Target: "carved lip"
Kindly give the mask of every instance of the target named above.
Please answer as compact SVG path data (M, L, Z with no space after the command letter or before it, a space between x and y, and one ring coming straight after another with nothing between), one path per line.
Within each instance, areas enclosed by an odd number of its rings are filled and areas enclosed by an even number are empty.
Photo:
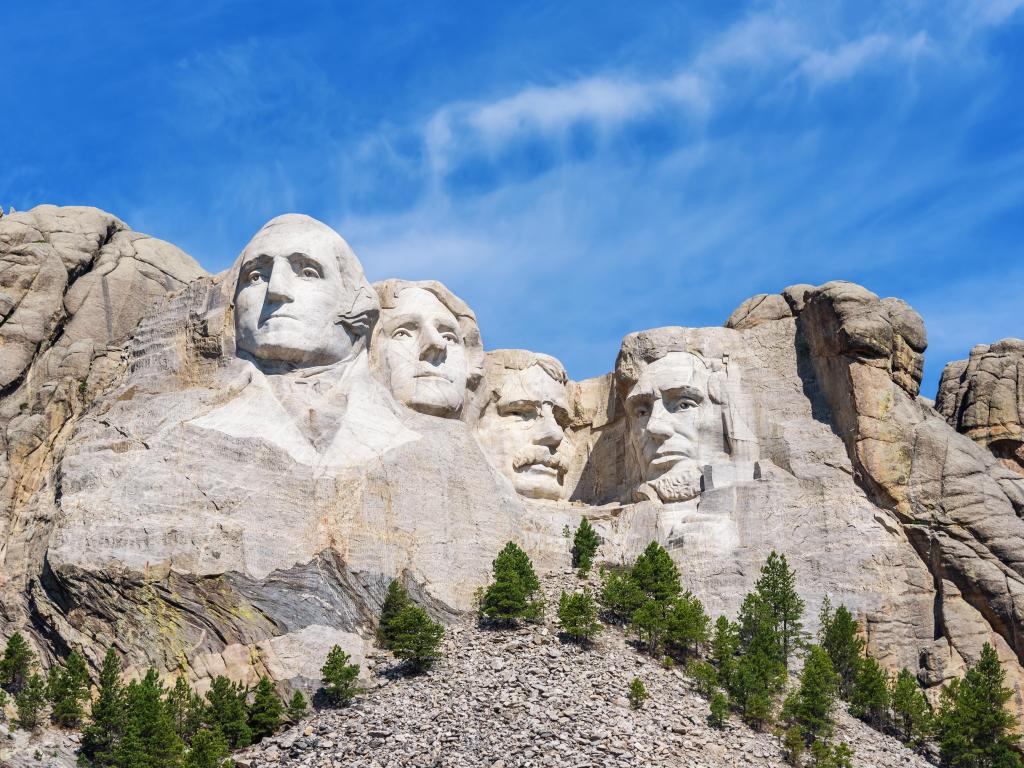
M450 381L450 379L442 374L438 372L432 371L422 371L414 374L414 378L433 378L440 379L446 381Z
M558 478L561 473L559 469L542 463L534 463L520 467L517 471L521 473L525 473L536 474Z
M653 466L658 466L666 464L674 464L689 457L687 453L679 450L666 450L658 453L651 459L650 464Z

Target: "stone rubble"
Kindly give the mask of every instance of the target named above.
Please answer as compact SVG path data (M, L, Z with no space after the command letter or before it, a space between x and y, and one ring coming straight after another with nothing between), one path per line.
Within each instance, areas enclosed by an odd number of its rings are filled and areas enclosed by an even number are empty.
M396 768L407 766L522 768L547 766L598 767L678 766L684 768L787 765L781 745L773 733L752 731L733 715L722 731L708 726L708 703L696 693L680 667L667 668L628 645L621 629L607 626L588 649L559 639L555 610L560 589L598 588L596 575L583 582L569 569L545 581L547 616L543 625L504 630L479 628L469 620L447 630L442 657L427 674L404 678L389 653L371 655L369 691L348 708L322 710L292 728L234 756L238 768L298 767L321 768ZM926 766L928 761L842 712L838 734L855 748L855 766ZM642 679L650 697L638 711L631 708L625 696L632 677Z

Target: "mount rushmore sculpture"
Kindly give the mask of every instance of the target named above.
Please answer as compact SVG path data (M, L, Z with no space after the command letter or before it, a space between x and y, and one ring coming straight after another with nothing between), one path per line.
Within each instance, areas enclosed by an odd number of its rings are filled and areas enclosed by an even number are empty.
M487 580L492 557L508 539L523 545L542 572L569 564L564 529L587 517L604 538L598 561L627 564L653 539L668 547L690 587L713 613L733 613L772 548L792 561L812 614L824 596L848 605L864 625L869 649L889 667L909 666L930 687L961 673L988 641L996 646L1021 702L1024 600L1024 476L1019 459L1024 343L1004 341L948 368L936 407L918 395L926 340L922 319L902 300L882 299L849 282L797 287L746 301L721 328L657 328L627 335L610 374L574 382L557 359L537 351L489 350L471 307L440 282L393 279L370 285L351 247L331 228L306 216L282 215L262 226L227 272L207 276L189 256L95 209L44 206L0 219L0 494L0 637L21 629L47 659L77 648L95 664L113 643L131 665L182 673L198 684L223 672L245 681L268 673L287 687L314 680L327 649L337 643L361 659L387 586L396 577L439 619L470 611L474 591Z

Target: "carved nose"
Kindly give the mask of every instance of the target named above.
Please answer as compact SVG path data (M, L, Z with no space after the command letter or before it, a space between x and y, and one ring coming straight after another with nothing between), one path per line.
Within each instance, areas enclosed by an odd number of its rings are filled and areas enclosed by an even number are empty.
M668 412L664 407L660 400L655 400L652 406L652 410L646 426L647 431L650 435L663 440L672 436L675 432L670 421Z
M292 271L289 264L281 265L275 263L272 268L271 275L267 290L266 299L268 302L279 303L289 302L294 300L294 293L292 285Z
M447 347L445 341L441 336L436 329L428 325L421 331L420 340L420 359L426 361L436 363L444 360L446 355Z
M555 419L551 406L545 405L534 431L534 444L546 446L554 452L559 446L564 438L564 432Z

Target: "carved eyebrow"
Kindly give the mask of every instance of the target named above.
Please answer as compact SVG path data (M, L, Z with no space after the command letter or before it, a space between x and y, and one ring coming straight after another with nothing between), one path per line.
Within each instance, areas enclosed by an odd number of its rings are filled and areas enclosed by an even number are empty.
M272 259L266 254L260 254L244 261L239 271L244 272L250 269L257 267L265 266Z
M680 385L680 386L669 388L662 390L662 395L672 398L690 398L698 403L703 402L706 396L700 389L689 385Z
M540 406L537 401L522 399L517 400L507 401L499 400L497 404L499 409L527 408L525 407L536 409Z

